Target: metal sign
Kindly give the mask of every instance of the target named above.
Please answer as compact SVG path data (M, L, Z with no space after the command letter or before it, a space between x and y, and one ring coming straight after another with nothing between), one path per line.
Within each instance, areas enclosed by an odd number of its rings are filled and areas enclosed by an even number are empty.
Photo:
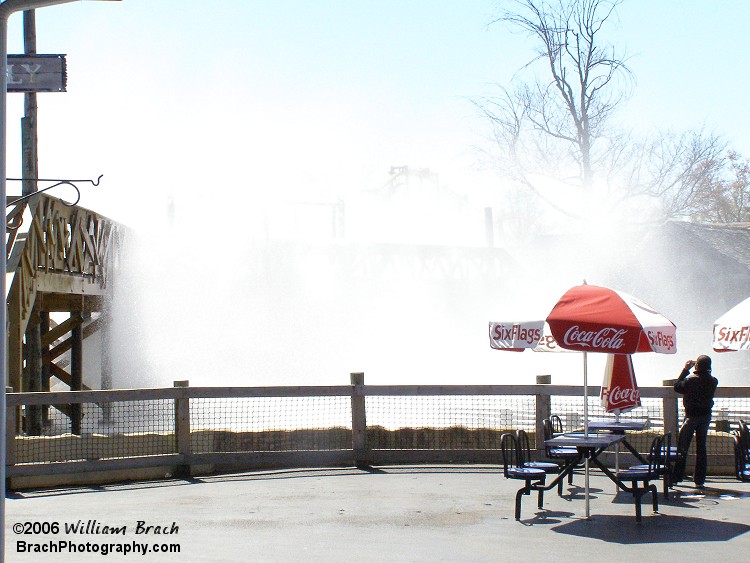
M67 81L66 62L65 55L7 55L7 92L65 92Z

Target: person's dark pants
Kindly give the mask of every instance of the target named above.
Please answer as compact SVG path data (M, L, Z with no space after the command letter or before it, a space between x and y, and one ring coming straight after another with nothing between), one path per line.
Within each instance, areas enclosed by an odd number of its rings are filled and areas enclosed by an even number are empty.
M687 453L689 448L694 434L696 435L696 463L693 478L694 483L699 486L704 484L707 472L707 451L706 446L708 429L711 421L711 414L698 416L686 417L684 422L680 430L678 440L678 459L674 468L673 481L677 482L683 480Z

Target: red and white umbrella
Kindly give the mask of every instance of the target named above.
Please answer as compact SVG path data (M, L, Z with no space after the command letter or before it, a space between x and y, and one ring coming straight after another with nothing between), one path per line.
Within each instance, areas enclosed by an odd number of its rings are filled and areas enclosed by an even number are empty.
M552 334L562 348L586 352L600 352L620 354L632 354L637 352L676 353L676 328L674 324L647 304L626 293L601 286L583 285L571 288L561 297L547 318Z
M560 298L547 318L552 335L560 347L584 352L584 433L588 434L587 379L587 352L601 352L613 354L631 354L639 352L652 352L670 354L676 353L676 325L647 304L628 294L605 287L584 284L570 289Z
M607 358L603 383L601 388L600 397L601 404L606 412L620 414L641 406L640 394L636 380L630 355L616 354L610 354Z
M750 298L743 301L728 311L715 321L713 329L713 349L718 352L750 350Z
M612 354L632 354L637 352L676 353L676 328L674 324L654 309L629 294L604 287L583 284L570 289L562 296L546 319L553 336L562 348L583 352L584 392L584 435L588 435L588 407L587 352L602 352ZM589 517L589 459L585 459L585 484L586 516Z

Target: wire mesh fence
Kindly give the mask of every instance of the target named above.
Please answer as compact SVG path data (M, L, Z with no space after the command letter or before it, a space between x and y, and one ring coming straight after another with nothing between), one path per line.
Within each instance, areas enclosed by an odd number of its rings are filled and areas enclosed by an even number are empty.
M70 404L54 403L34 405L45 413L43 426L37 434L26 430L16 435L14 442L15 447L14 458L16 463L40 463L118 458L167 454L176 452L174 409L174 401L166 398L136 401L116 401L103 404L82 402L80 431L75 433L71 427ZM31 409L32 405L26 405L22 410L22 415ZM22 421L26 421L28 417L22 416ZM21 423L22 429L29 425Z
M342 450L351 448L352 440L351 426L352 422L350 397L264 397L242 398L196 398L190 400L190 413L191 443L194 451L209 452Z
M24 466L43 465L58 466L70 462L156 458L172 456L170 463L196 463L230 459L231 454L254 453L250 465L264 454L287 453L286 464L309 452L351 452L349 459L355 459L357 448L369 451L368 459L377 462L377 452L498 451L503 432L526 429L534 448L542 448L540 417L559 414L567 432L583 427L583 398L576 387L548 386L395 386L385 389L374 386L351 386L332 388L313 387L275 388L183 388L51 393L11 393L7 395L7 464L20 475ZM735 388L717 393L708 444L709 465L720 472L733 464L732 432L741 420L750 420L750 388ZM670 388L642 388L642 406L620 416L624 419L646 420L645 430L628 434L628 440L639 452L646 453L653 435L666 432L675 433L685 413ZM590 418L611 418L601 407L597 396L591 395L587 405ZM360 419L353 405L358 397L364 402ZM76 425L73 405L80 405L80 416ZM31 419L42 420L40 425L29 424ZM357 447L357 435L364 437ZM180 418L180 407L187 415Z
M535 397L531 395L509 396L483 395L461 396L376 396L367 398L367 427L368 447L377 449L500 449L500 436L505 432L521 429L533 432L535 427Z

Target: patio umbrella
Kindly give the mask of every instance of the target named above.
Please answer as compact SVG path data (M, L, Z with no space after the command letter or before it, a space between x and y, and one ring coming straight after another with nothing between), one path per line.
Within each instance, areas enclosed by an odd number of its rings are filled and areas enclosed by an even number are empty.
M750 350L750 297L729 310L715 321L713 329L713 349L718 352Z
M609 354L607 360L600 395L600 402L607 413L615 413L619 418L619 414L641 406L640 395L633 368L631 355Z
M587 379L587 352L597 352L616 354L632 354L637 352L676 353L676 328L674 324L647 304L626 293L605 287L592 285L581 285L569 289L559 300L547 318L552 335L561 348L584 352L584 433L588 434Z
M587 355L590 351L614 354L632 354L637 352L676 353L676 328L674 324L654 309L629 294L605 287L584 284L570 289L562 296L546 319L553 336L562 348L583 352L584 406L583 410L584 424L584 435L588 436L588 414ZM585 482L586 516L589 517L589 465L587 457L585 461Z

